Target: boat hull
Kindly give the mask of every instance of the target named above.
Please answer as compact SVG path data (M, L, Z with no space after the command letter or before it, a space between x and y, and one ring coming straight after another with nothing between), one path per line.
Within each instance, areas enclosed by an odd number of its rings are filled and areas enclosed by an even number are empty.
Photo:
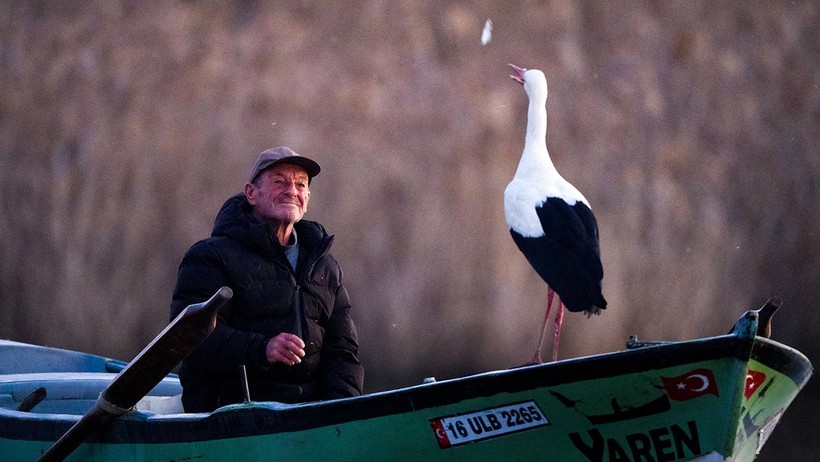
M752 460L811 373L811 363L798 351L761 337L729 335L713 338L674 343L488 373L341 400L295 405L272 403L249 403L225 407L210 414L157 414L138 410L127 413L87 440L67 460L331 460L555 460L566 461L663 460ZM0 448L6 460L35 460L80 418L76 415L44 414L0 410Z

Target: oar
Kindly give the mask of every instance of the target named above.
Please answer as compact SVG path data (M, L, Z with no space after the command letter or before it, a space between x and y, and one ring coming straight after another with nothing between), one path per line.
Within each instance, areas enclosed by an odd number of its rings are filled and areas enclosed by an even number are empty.
M164 378L198 345L215 329L217 311L234 295L229 287L222 287L208 300L202 303L189 305L144 349L116 376L107 388L103 390L94 406L74 424L38 461L62 461L72 452L91 434L99 429L110 420L128 411Z

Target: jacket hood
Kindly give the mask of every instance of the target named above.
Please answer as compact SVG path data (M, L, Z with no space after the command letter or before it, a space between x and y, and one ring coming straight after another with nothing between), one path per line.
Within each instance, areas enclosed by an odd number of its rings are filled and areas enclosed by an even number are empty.
M221 208L215 220L212 232L212 236L217 237L231 237L235 239L240 235L246 233L249 225L254 222L261 224L252 214L252 208L243 194L239 193L227 199Z

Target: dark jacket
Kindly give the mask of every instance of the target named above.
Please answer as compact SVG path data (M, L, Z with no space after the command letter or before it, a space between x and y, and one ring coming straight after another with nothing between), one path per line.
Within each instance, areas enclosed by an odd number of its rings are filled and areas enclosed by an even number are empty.
M222 286L230 286L235 296L219 314L216 329L181 365L179 374L183 389L183 404L187 412L207 412L224 405L243 401L239 365L246 365L251 399L257 401L299 402L361 395L363 383L363 368L358 357L357 332L350 316L351 307L339 265L329 252L333 239L320 224L303 220L294 224L300 249L296 272L292 269L272 229L255 218L244 195L239 194L227 200L217 216L211 237L198 242L189 249L181 262L171 308L172 319L187 306L207 299ZM268 341L282 331L295 334L304 339L306 355L298 365L268 364L265 352Z

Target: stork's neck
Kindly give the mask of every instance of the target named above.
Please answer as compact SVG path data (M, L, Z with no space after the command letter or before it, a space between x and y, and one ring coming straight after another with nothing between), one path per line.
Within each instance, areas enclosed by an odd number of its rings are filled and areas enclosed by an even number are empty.
M515 176L543 175L545 171L554 171L556 170L550 158L546 145L547 118L546 103L546 98L537 96L530 98L528 110L527 128L524 148L517 172Z

